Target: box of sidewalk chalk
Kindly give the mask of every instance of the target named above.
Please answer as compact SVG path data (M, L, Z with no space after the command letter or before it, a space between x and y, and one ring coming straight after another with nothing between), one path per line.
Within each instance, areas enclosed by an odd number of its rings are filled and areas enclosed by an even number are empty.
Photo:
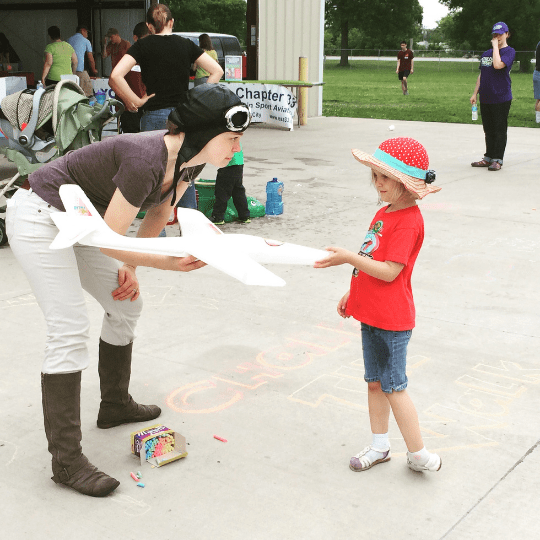
M131 434L131 450L134 455L140 458L141 464L146 462L158 467L187 456L185 437L178 433L161 424L157 424Z

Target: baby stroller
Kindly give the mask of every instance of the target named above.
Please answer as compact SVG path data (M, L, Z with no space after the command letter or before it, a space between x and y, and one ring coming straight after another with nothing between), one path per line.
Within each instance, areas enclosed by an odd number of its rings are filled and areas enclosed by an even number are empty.
M0 138L0 151L17 166L17 174L9 180L0 182L0 246L7 242L5 226L6 199L11 197L26 179L28 175L44 164L69 152L100 140L104 126L122 113L125 108L121 102L109 99L102 105L91 105L83 90L72 80L62 80L53 87L48 87L35 90L26 90L7 96L1 101L0 122L0 131L6 138Z

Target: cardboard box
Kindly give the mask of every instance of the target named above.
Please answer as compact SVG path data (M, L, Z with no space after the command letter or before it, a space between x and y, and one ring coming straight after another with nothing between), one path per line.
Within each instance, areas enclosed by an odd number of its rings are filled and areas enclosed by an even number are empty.
M27 87L26 77L22 76L9 76L7 77L0 77L0 101L6 96L17 92L26 89Z
M158 467L187 456L186 445L186 441L185 437L178 433L161 424L157 424L131 434L131 450L134 455L140 458L141 464L146 462ZM153 439L165 438L170 436L173 440L173 450L158 456L147 458L146 448L147 443L151 443Z

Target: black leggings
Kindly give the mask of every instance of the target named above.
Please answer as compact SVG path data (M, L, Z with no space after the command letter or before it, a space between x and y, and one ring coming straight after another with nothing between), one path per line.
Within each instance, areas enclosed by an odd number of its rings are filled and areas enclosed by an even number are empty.
M215 220L223 220L229 198L232 196L233 202L238 214L239 219L244 220L249 219L250 214L245 191L243 184L243 165L234 165L218 169L215 187L215 201L212 215Z
M483 127L485 135L486 149L484 157L499 161L502 163L507 141L507 137L508 117L511 104L511 100L506 102L495 104L484 104L480 103L480 108Z

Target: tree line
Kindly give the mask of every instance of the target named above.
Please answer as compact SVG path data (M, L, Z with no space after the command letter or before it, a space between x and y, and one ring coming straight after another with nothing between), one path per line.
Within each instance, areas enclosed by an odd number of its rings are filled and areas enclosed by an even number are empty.
M175 22L173 31L196 32L208 32L230 34L236 36L244 48L246 37L246 0L165 0L172 12Z
M348 65L347 49L399 49L400 41L413 39L416 43L422 40L422 24L423 10L417 0L325 0L326 15L325 28L325 49L341 49L341 65ZM440 0L441 4L446 5L450 11L449 15L439 21L437 29L430 32L432 41L443 42L453 49L484 51L491 47L491 28L496 22L503 21L509 26L511 33L508 43L518 52L516 58L520 63L520 69L525 72L531 69L530 59L532 54L519 51L534 51L540 39L540 0L465 0Z

